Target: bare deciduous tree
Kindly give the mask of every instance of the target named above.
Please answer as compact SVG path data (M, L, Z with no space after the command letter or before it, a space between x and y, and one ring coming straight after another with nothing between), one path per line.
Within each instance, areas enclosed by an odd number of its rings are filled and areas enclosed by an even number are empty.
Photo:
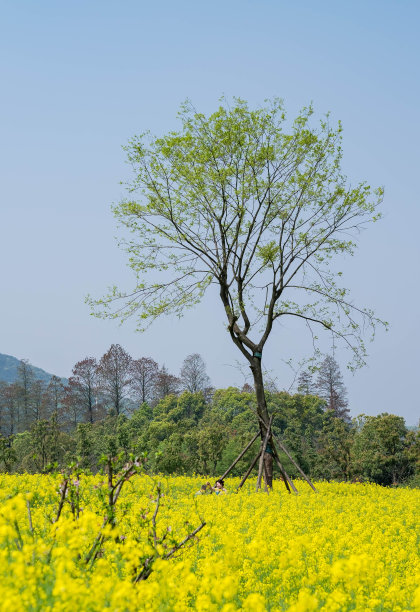
M152 359L147 357L143 357L132 362L132 381L131 386L134 399L140 403L151 403L154 396L154 390L159 370L159 365Z
M180 375L181 385L183 389L192 393L203 391L210 388L211 382L206 372L206 365L200 354L195 353L186 357L181 368Z
M60 377L53 375L50 380L44 394L44 413L42 418L50 418L53 414L57 415L58 420L62 422L63 414L63 402L65 394L65 389L64 384Z
M9 384L4 381L0 381L0 434L7 436L13 435L16 430L18 403L18 397L16 384Z
M132 357L119 345L112 344L108 352L104 354L100 361L97 369L101 390L107 398L111 407L118 416L124 408L124 400L127 396L131 387L132 377L131 364L132 366Z
M32 416L32 394L34 381L35 379L32 367L26 359L20 361L17 372L17 384L19 392L18 394L19 400L18 423L18 430L22 431L28 428L33 420Z
M67 399L66 403L68 412L72 422L77 423L78 418L82 417L86 421L92 423L97 419L99 399L98 396L99 392L98 385L98 365L96 359L91 357L88 357L76 363L72 370L73 375L69 380L69 386L67 390Z
M166 396L172 394L178 394L180 387L180 380L175 376L169 373L164 364L158 372L154 388L154 399L157 400L163 399Z

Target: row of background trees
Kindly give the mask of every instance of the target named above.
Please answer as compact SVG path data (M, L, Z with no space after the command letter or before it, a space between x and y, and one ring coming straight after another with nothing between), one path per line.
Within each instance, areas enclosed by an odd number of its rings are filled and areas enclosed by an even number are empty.
M21 360L17 374L17 379L12 385L0 380L0 431L3 436L8 436L28 430L34 422L51 418L54 413L62 429L70 432L80 423L87 422L92 423L102 420L109 413L130 415L140 405L146 403L152 407L168 395L178 395L186 390L191 393L202 392L208 400L214 391L202 357L196 353L185 358L178 376L170 373L164 365L160 366L150 357L133 358L119 345L112 345L99 361L92 357L87 357L75 364L69 381L53 375L48 383L36 377L33 369L27 360ZM347 394L337 362L330 355L323 361L316 378L308 370L301 373L297 382L297 391L306 395L317 395L326 401L326 407L345 420L349 420ZM242 390L252 392L252 387L246 382ZM271 382L268 388L277 392L276 384Z
M148 357L133 359L120 345L112 345L99 361L90 356L76 363L68 382L53 376L48 384L36 379L28 362L21 361L16 382L10 384L0 383L0 467L7 471L44 471L54 464L62 465L78 457L85 468L96 470L102 453L148 453L150 469L166 473L198 473L218 475L225 469L252 435L255 428L256 399L253 388L246 383L242 388L215 389L211 385L203 359L197 354L186 356L178 377ZM306 370L298 377L296 394L279 391L271 383L267 398L269 411L275 413L274 429L306 472L313 478L352 480L368 479L386 485L418 481L420 444L419 432L407 428L402 417L386 414L350 418L346 389L337 363L333 357L327 355L315 376ZM237 475L245 469L256 449L251 448L236 468ZM285 460L288 471L296 477L293 466Z
M75 364L72 370L72 376L66 381L54 375L48 383L36 377L30 364L25 360L20 361L17 374L17 380L10 385L0 380L0 430L3 435L13 435L27 430L37 421L50 418L56 413L60 426L67 431L75 429L79 423L87 422L92 423L102 420L108 414L131 414L140 404L147 403L153 406L161 399L170 394L177 394L183 391L211 393L210 380L205 371L205 365L200 355L194 354L187 357L184 361L179 376L169 373L164 364L160 368L157 362L147 356L135 360L119 345L112 345L99 361L92 357L87 357Z

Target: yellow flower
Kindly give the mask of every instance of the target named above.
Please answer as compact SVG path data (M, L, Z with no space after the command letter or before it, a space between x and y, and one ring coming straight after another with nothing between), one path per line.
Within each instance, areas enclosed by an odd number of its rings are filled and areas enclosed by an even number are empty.
M245 597L247 598L243 601L242 610L249 612L265 612L266 608L265 602L265 598L261 594L257 593L253 593Z
M168 560L158 559L148 580L134 585L132 579L155 550L151 539L150 522L155 506L150 479L143 476L133 477L131 486L123 489L117 505L115 530L109 525L102 529L104 511L100 493L101 476L82 476L79 483L83 499L81 516L76 521L67 502L58 523L51 522L56 514L60 479L51 475L0 475L0 610L51 609L55 612L78 610L155 611L180 612L191 610L234 612L238 610L308 611L320 609L339 612L384 609L393 610L420 609L419 562L417 551L417 521L420 491L404 489L386 489L369 484L317 483L318 496L304 483L298 483L299 496L290 495L279 485L268 495L254 493L255 481L248 483L238 495L204 496L191 503L191 493L199 488L200 478L162 477L164 492L156 523L158 537L166 535L159 552L166 554L198 524L202 515L207 524L197 537ZM85 559L99 533L104 536L97 548L95 563L86 565ZM34 532L30 531L26 501L29 497ZM226 483L232 492L240 480L232 478Z

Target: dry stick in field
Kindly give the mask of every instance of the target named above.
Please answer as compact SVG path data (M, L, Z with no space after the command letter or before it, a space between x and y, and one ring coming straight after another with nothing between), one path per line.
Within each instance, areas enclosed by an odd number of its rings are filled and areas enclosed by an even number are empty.
M115 527L115 507L124 484L135 472L135 463L131 461L125 467L125 468L119 477L115 472L113 466L112 458L108 456L107 465L107 469L108 477L107 481L108 497L108 506L107 515L104 519L100 530L85 558L86 565L90 563L92 567L98 556L101 547L105 539L103 532L104 527L108 524ZM114 484L114 478L117 477L117 480Z
M154 549L154 553L149 557L144 560L141 569L133 579L134 584L147 579L153 571L153 563L159 558L167 560L171 557L189 541L207 524L202 518L201 520L201 524L189 534L178 544L172 548L169 552L162 556L158 551L158 545L162 546L167 533L162 537L158 538L156 530L156 519L160 508L161 490L161 484L159 481L157 489L157 498L155 504L155 510L152 519L152 529L151 534L153 537L153 545L150 541Z
M224 479L231 471L233 468L243 456L246 452L252 445L258 437L260 434L259 431L241 452L230 466L224 473L220 478L220 479Z
M98 552L104 540L104 537L102 531L109 521L107 517L103 521L101 528L85 558L85 563L87 566L90 562L93 565L98 555Z
M156 501L155 510L152 519L152 525L153 541L156 549L157 543L156 520L157 514L158 514L161 496L161 484L159 481L157 488L157 497Z
M206 525L206 521L202 521L201 525L200 525L177 545L173 548L170 552L163 556L163 559L167 560L190 540Z
M65 501L68 485L69 478L65 478L67 479L64 479L60 487L60 499L58 508L57 513L55 519L51 522L55 523L59 520Z
M145 580L149 577L153 570L153 563L157 557L152 556L145 560L142 567L141 571L137 574L133 580L134 584ZM207 523L203 521L200 525L169 552L161 557L162 559L167 560L174 554L179 550L201 530Z

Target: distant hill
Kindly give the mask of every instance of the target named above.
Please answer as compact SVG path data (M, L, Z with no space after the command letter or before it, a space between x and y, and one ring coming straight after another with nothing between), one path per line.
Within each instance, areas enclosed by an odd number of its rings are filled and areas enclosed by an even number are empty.
M11 384L17 380L18 372L18 367L20 363L20 360L12 356L3 354L0 353L0 381L4 381ZM31 365L30 363L33 372L36 379L40 379L48 384L52 376L53 375L40 368ZM63 382L66 384L67 380L63 378Z

